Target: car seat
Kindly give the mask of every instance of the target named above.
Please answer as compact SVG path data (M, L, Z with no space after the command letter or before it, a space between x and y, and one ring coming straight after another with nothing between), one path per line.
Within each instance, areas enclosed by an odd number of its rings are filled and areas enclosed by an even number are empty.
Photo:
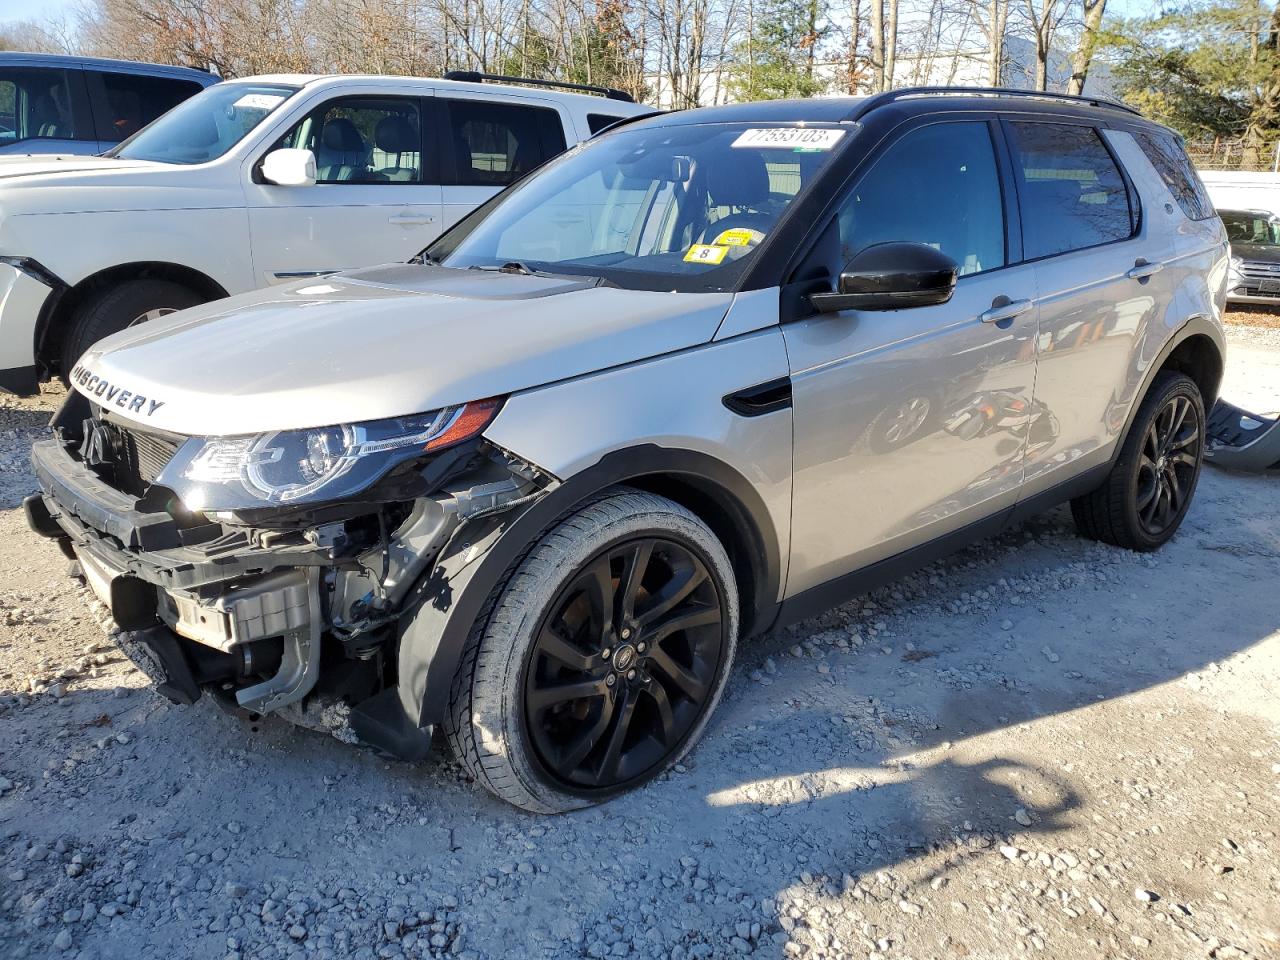
M341 116L326 121L322 129L316 154L318 179L325 182L341 182L365 179L368 171L370 151L366 142L352 121Z
M385 165L380 164L377 173L378 179L394 182L412 182L418 180L418 164L405 164L406 160L418 160L421 144L418 129L405 115L391 114L378 121L374 131L374 146L385 155Z
M771 230L777 219L777 212L769 208L771 192L768 170L763 161L754 162L748 157L728 156L721 162L713 162L706 167L717 172L708 179L707 188L712 207L729 208L733 211L709 224L702 230L696 241L703 244L712 243L724 232L730 230L745 230L764 235Z

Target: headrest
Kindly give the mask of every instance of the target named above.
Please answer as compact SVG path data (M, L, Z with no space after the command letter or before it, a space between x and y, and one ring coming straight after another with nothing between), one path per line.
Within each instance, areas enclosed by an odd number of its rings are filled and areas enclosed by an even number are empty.
M364 140L351 120L339 117L327 121L322 129L321 142L324 147L330 150L348 152L362 151L365 147Z
M377 122L374 132L374 143L377 148L388 153L416 152L421 148L417 130L405 116L398 114L390 114Z
M728 162L714 164L715 173L708 185L711 201L720 206L748 207L757 205L769 198L770 188L768 172L764 162L748 156L726 158Z

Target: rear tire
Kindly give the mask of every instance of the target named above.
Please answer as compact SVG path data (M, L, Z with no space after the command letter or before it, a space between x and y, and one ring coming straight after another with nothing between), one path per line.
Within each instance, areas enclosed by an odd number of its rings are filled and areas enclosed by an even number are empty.
M79 308L64 343L61 370L65 381L82 355L96 342L127 327L205 302L207 298L185 286L168 280L152 279L139 279L122 283L93 296Z
M1159 374L1140 406L1106 481L1097 490L1071 501L1072 514L1081 535L1113 545L1144 552L1158 549L1176 533L1192 501L1202 464L1205 438L1205 415L1202 397L1195 382L1184 374L1168 371Z
M476 620L455 678L443 729L455 756L474 779L506 802L536 813L558 813L593 805L650 780L684 756L702 733L722 694L735 652L739 602L730 562L722 545L701 519L671 500L645 492L621 489L579 509L541 536Z

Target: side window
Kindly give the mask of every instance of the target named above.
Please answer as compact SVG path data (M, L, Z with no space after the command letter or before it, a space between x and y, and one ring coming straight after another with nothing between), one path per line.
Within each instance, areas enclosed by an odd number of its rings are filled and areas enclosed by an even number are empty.
M80 129L75 123L68 71L52 69L18 69L0 69L0 146L28 139L94 139L91 131Z
M590 132L594 134L624 118L621 117L597 113L587 113L587 121Z
M394 97L351 97L330 101L308 115L284 137L277 146L309 148L316 156L317 184L358 183L422 183L422 126L421 107L417 99Z
M158 117L201 90L201 86L195 82L120 73L99 73L103 96L97 107L95 119L100 140L114 143L126 139Z
M445 100L447 111L447 130L452 142L457 185L503 186L515 181L565 149L566 144L560 115L552 109L480 100Z
M1202 220L1211 218L1215 211L1206 189L1195 171L1178 140L1173 134L1160 131L1134 131L1133 136L1169 188L1185 215L1192 220Z
M956 260L962 276L1000 267L1006 262L1003 202L989 126L984 122L946 122L928 125L908 133L886 150L858 183L837 214L840 255L832 276L859 251L875 244L900 241L927 243Z
M1015 167L1019 180L1025 255L1029 260L1125 239L1132 235L1136 219L1124 179L1097 131L1093 127L1055 123L1009 122Z

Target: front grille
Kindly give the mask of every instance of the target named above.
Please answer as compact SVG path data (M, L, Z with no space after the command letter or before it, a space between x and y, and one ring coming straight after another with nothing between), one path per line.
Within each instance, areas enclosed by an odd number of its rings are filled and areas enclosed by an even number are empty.
M130 474L146 485L152 483L177 452L180 443L168 437L120 428L117 428L120 437L119 446L121 453L121 462L127 465Z
M1268 279L1280 279L1280 263L1276 263L1261 261L1243 260L1238 271L1246 278L1255 280Z
M97 428L104 436L102 462L92 465L106 483L132 496L141 497L173 458L183 442L180 437L137 430L99 416L94 418Z

